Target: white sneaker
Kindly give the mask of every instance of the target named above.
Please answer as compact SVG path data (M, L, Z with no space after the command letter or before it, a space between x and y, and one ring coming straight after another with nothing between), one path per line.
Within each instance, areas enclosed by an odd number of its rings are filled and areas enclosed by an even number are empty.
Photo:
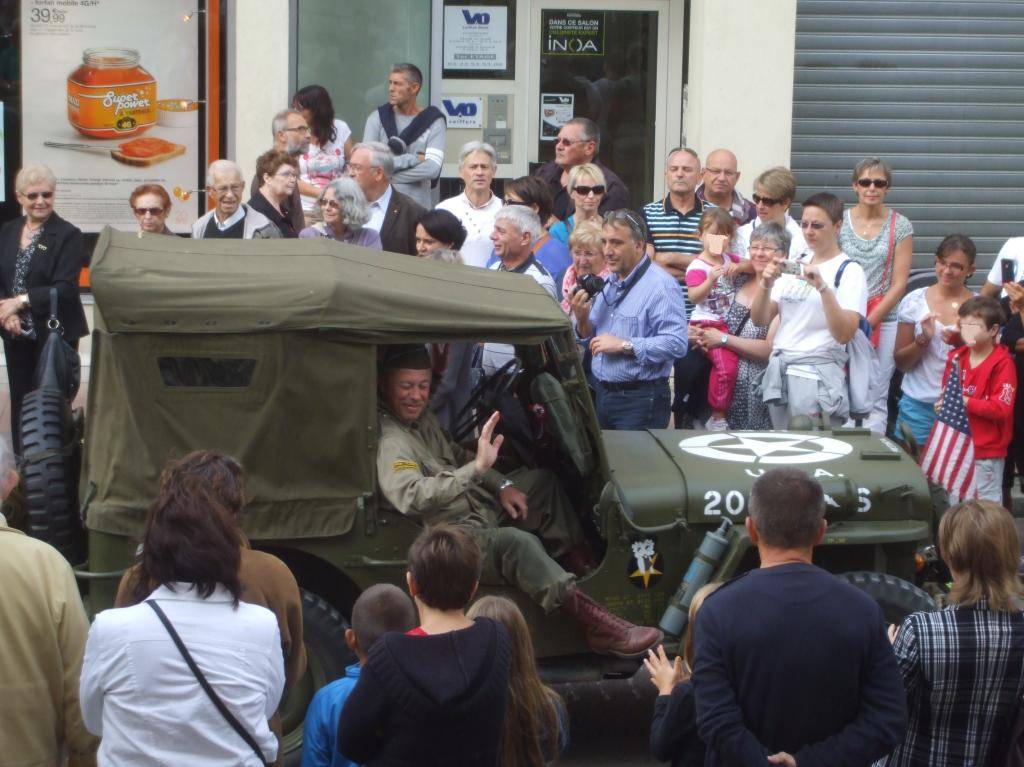
M711 417L706 423L705 427L707 431L714 432L723 432L729 430L728 422L724 419Z

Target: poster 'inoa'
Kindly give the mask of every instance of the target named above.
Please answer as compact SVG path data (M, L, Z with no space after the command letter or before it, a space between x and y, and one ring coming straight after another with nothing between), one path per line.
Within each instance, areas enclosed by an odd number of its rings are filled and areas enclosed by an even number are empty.
M128 202L132 189L143 183L160 183L166 188L196 189L199 182L200 140L199 26L193 19L185 20L197 6L196 0L96 0L55 3L51 0L22 0L23 152L24 163L42 162L52 168L58 179L58 214L90 233L109 225L130 231L137 227ZM195 199L188 201L175 200L167 225L175 232L187 232L197 214Z

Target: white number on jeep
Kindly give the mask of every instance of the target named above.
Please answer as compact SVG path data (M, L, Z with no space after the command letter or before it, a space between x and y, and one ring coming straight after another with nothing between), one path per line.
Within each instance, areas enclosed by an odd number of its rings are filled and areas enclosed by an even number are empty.
M729 490L724 497L724 505L725 511L731 515L736 516L742 513L745 507L745 497L740 491L734 490ZM704 516L720 516L722 511L721 506L723 499L722 492L715 490L710 490L705 493L704 498L707 502L704 508Z
M722 499L721 493L715 490L710 490L705 493L704 498L707 502L704 508L704 516L720 516L720 510L718 507Z

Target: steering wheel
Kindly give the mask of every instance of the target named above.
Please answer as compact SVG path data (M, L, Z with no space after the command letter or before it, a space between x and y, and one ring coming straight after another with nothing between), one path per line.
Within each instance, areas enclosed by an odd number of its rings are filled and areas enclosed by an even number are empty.
M522 370L518 360L512 358L492 374L484 378L472 391L466 404L454 418L451 428L451 434L454 442L462 442L496 410L503 397L508 394Z

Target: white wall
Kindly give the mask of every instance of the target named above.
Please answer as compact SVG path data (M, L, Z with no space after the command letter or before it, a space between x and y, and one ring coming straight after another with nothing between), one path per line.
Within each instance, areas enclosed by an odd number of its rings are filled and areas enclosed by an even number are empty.
M289 0L245 0L229 4L227 94L228 98L227 157L239 163L248 184L255 170L255 159L272 146L271 123L273 115L289 105Z
M723 147L732 150L738 157L741 176L738 189L749 198L753 179L762 171L774 165L790 165L795 35L796 0L694 0L691 7L689 74L683 129L686 143L698 151L703 159L713 149Z

